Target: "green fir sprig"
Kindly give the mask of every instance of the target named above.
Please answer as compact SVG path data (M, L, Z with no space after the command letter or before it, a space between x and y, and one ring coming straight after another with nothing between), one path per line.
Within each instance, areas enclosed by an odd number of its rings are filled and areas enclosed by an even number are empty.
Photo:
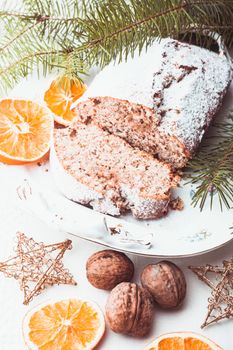
M206 137L203 142L197 155L189 163L185 174L191 179L187 182L197 186L192 199L192 204L195 206L199 206L202 211L208 198L210 199L210 207L212 210L213 203L215 198L218 198L221 210L222 210L224 206L229 209L233 206L233 118L232 114L221 123L215 123L211 131L214 132L214 136Z
M141 51L144 46L149 46L155 39L170 36L179 37L195 30L197 38L209 31L214 31L223 36L227 44L233 44L233 2L229 0L166 0L162 1L142 0L96 0L90 1L70 0L63 2L56 0L23 0L23 5L12 9L12 0L5 0L5 4L0 6L0 29L2 23L5 27L5 34L0 37L0 87L3 94L9 88L13 87L21 78L31 74L35 68L41 73L46 74L55 68L60 70L64 74L80 78L83 74L87 74L90 68L94 65L105 66L112 60L122 61L135 54L135 51Z

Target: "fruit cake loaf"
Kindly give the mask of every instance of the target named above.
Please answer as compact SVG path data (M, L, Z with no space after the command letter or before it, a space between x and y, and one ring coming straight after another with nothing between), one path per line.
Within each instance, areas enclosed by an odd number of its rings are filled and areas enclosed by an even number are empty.
M133 144L147 151L149 146L151 152L160 158L171 163L176 168L183 167L196 150L213 117L220 106L232 76L232 69L226 57L196 46L183 43L171 39L163 40L163 45L151 48L148 53L132 65L135 74L126 73L131 70L131 62L109 67L105 69L98 75L85 95L84 99L98 96L97 100L87 101L76 107L77 114L81 116L80 112L84 113L86 117L89 106L93 118L100 119L99 124L124 138ZM127 109L132 118L134 114L133 110L137 110L130 124L126 114ZM144 132L141 132L141 117L145 117L144 124ZM139 119L139 110L140 106L136 107L135 103L140 103L142 110ZM142 83L143 76L141 70L145 71L145 82ZM119 99L118 103L115 99L110 100L109 96ZM153 56L157 61L153 67ZM99 105L93 106L98 99ZM149 128L146 133L146 124ZM140 71L140 78L137 76ZM147 123L150 118L151 122Z
M172 172L169 165L159 161L147 153L131 146L119 137L112 135L91 123L80 123L77 119L67 128L59 129L55 129L54 134L54 148L51 152L51 164L56 175L55 179L59 187L68 198L83 204L89 205L98 211L114 215L118 215L127 210L131 210L135 217L145 219L154 218L158 218L166 214L168 210L169 203L171 199L171 188L176 186L179 179Z

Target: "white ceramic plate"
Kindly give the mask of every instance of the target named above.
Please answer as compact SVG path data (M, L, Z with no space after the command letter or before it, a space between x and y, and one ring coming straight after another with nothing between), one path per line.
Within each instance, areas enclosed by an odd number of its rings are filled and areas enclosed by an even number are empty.
M208 206L201 213L198 208L194 208L190 205L191 201L192 187L185 185L175 192L184 200L185 208L181 211L171 211L168 216L162 219L145 221L134 219L130 214L119 218L114 218L100 214L86 207L66 199L55 186L49 170L49 163L41 166L17 167L1 166L1 173L4 185L9 187L8 192L8 198L18 206L19 205L30 215L37 216L51 227L104 245L112 248L147 256L166 257L185 257L204 253L222 246L233 239L230 228L233 223L232 211L225 209L221 213L217 199L215 205L211 212ZM112 235L106 229L104 219L106 219L108 227L117 227L119 233Z
M29 213L38 217L52 227L103 245L141 255L163 257L185 257L204 253L222 246L233 239L230 228L233 224L233 218L232 211L225 209L221 213L217 198L213 208L210 212L208 201L203 212L191 206L192 187L186 185L176 190L175 196L179 195L184 200L185 208L181 211L171 211L167 217L157 220L142 221L134 219L129 215L117 219L105 216L90 209L66 199L55 186L49 170L49 163L43 166L11 167L1 165L0 169L1 179L0 187L4 185L4 193L7 192L8 200L10 196L15 204L20 206ZM35 77L23 82L11 93L11 97L32 99L40 102L52 78L39 80ZM233 84L231 86L224 104L226 110L233 106ZM120 234L111 235L106 229L104 222L105 217L110 228L120 224ZM146 68L150 60L148 55L144 63ZM146 84L145 77L142 73L141 80ZM129 80L133 75L128 72ZM221 110L220 115L226 113ZM128 68L124 66L126 72ZM8 185L8 191L5 190Z

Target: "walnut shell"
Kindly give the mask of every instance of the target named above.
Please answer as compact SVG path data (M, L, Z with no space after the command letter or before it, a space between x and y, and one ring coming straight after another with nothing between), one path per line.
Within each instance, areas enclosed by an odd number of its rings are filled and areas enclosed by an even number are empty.
M156 303L160 305L163 308L169 309L178 307L184 299L186 294L186 282L185 277L183 273L179 267L172 263L168 261L162 261L156 264L147 265L144 269L141 275L141 282L144 287L150 292L154 299Z
M86 266L86 271L87 277L90 283L95 287L100 289L109 290L113 289L116 285L122 282L127 282L131 280L133 276L134 272L134 266L131 260L123 253L111 250L104 250L96 253L91 256L88 260Z
M143 288L134 283L122 282L114 288L111 292L107 301L106 308L106 320L109 326L114 332L118 333L127 334L133 336L140 337L145 336L149 332L152 325L153 315L154 306L152 298L145 288Z

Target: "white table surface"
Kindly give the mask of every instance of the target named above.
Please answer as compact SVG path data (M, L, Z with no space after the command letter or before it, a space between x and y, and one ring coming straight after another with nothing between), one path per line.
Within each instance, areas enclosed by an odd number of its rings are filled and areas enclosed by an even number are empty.
M210 295L210 289L205 284L198 280L196 276L187 269L188 265L203 265L207 263L218 264L224 259L230 258L233 254L233 241L226 246L214 252L197 257L174 260L185 272L188 286L186 299L183 305L179 310L171 311L163 311L156 307L153 327L149 337L139 339L115 334L107 329L105 337L97 349L106 350L130 349L137 350L142 350L151 338L167 332L180 331L191 331L198 332L214 340L226 350L233 350L233 339L232 334L233 320L227 320L202 330L200 328L207 312L207 300ZM55 286L46 290L39 296L34 299L29 306L22 305L23 297L16 280L6 278L0 273L0 350L26 350L22 335L22 321L25 314L33 307L49 299L53 301L73 297L90 299L98 303L103 311L109 292L98 290L91 286L86 279L85 268L86 261L91 254L101 249L98 245L78 239L73 237L73 250L67 252L64 259L65 264L73 274L78 283L78 286ZM61 232L53 231L42 222L25 213L8 199L6 188L3 183L0 188L0 262L12 255L16 232L20 230L37 240L47 243L55 243L71 237ZM42 96L40 87L44 85L43 78L40 84L36 79L22 82L9 96L24 97L40 100ZM135 271L134 282L138 281L140 273L146 264L159 261L157 259L143 258L136 256L129 256L135 262ZM225 108L232 103L232 89L224 103ZM0 166L0 177L1 175L1 164Z
M51 243L59 242L70 237L73 241L73 250L67 252L64 259L65 264L73 274L78 284L77 286L55 286L46 290L39 296L34 299L28 307L22 304L23 297L16 280L6 278L0 273L0 350L21 350L26 349L23 339L21 329L22 321L26 312L36 305L48 300L57 300L71 297L86 298L97 302L103 310L109 293L93 288L86 279L85 268L86 261L91 254L101 249L98 245L75 238L60 232L53 231L36 218L30 216L12 203L7 200L7 194L1 189L0 204L0 261L4 261L10 254L12 256L16 233L19 229L36 240ZM156 308L153 329L148 337L141 340L115 334L107 329L105 337L98 348L102 350L110 350L127 349L142 350L145 344L153 337L167 332L188 330L198 332L211 338L221 345L226 350L232 350L233 346L232 330L233 320L227 320L201 331L200 326L206 314L207 300L210 295L210 289L186 268L189 264L196 265L209 263L216 264L232 256L233 242L214 252L198 257L174 260L185 272L188 286L186 301L178 311L163 311ZM129 256L134 261L136 273L133 281L138 281L139 273L146 264L159 261L157 259L143 258L136 256Z

